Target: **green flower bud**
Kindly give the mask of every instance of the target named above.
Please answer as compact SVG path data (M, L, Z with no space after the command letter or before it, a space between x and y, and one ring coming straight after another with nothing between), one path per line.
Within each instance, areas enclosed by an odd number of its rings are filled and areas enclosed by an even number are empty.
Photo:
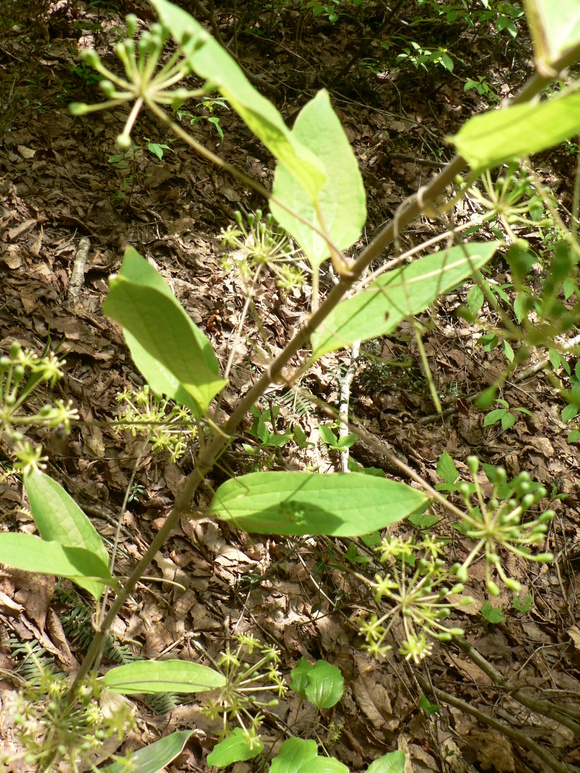
M125 150L129 149L131 145L131 138L129 134L123 133L117 136L116 141L117 145L120 149Z
M546 523L553 519L555 515L556 514L554 510L546 510L544 513L539 516L538 521L542 523Z
M542 553L544 554L539 554L535 557L534 561L541 563L545 563L552 562L554 559L554 555L551 553Z
M459 594L463 592L464 588L465 587L463 583L459 583L452 587L450 593L453 594Z
M496 467L496 484L502 486L506 484L507 480L507 475L506 470L502 467Z
M458 487L458 491L460 494L464 499L468 499L468 498L470 494L470 484L466 482L462 482Z
M452 634L449 632L443 632L437 634L437 638L441 641L450 641L452 638Z
M466 567L458 563L456 563L451 567L450 572L451 574L456 575L459 580L464 583L468 580L468 571Z
M97 53L94 49L83 49L80 53L80 57L82 61L92 68L98 67L100 63L100 59Z
M465 632L464 633L464 629L460 628L451 628L453 629L449 629L449 634L454 637L459 636L463 636Z
M500 590L497 584L491 580L487 580L487 588L489 592L492 596L496 597L500 595Z
M535 502L535 496L532 494L527 494L522 498L521 505L523 509L524 510L528 510Z
M500 563L500 558L497 554L493 553L488 553L486 556L486 562L492 565L496 565Z
M16 341L14 342L13 342L10 348L10 357L14 360L18 358L22 350L22 348L20 344Z
M469 456L466 461L468 468L472 474L472 475L476 475L479 469L479 461L477 457L473 456Z
M463 597L461 601L461 606L466 606L474 603L475 599L470 596L466 596L468 597Z
M87 112L89 106L85 103L81 103L75 102L69 104L69 112L74 116L79 116L83 115Z
M542 499L547 496L547 491L545 487L543 486L539 486L535 494L536 498L536 502Z
M138 24L138 20L137 16L133 14L126 15L126 21L127 35L129 38L133 38L135 34Z
M505 586L511 591L516 593L520 592L522 587L520 583L512 578L506 578L504 581Z
M111 81L104 79L99 82L99 87L102 92L107 99L111 99L114 95L115 91L115 86Z

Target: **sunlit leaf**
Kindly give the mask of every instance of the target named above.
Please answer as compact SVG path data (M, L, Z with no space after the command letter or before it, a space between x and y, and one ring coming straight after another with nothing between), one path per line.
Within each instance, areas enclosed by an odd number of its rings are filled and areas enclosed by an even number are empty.
M226 682L224 675L210 668L191 662L179 660L152 661L137 661L109 670L103 678L103 684L112 691L124 694L148 693L153 694L166 692L179 693L193 693L210 690L224 686Z
M321 475L298 472L262 472L248 474L225 482L217 491L210 506L209 514L231 521L236 527L250 532L292 535L321 534L340 536L356 536L382 529L420 509L429 500L425 494L399 482L373 476L344 474Z
M385 273L372 283L369 289L339 304L329 315L312 337L313 359L336 349L393 332L403 318L415 315L428 308L437 297L455 288L470 275L489 261L501 243L495 241L479 244L475 243L459 246L428 255L403 268Z
M358 164L341 124L333 110L327 92L322 90L304 106L296 120L292 133L297 140L313 152L322 164L328 179L318 196L317 209L309 198L305 196L303 188L283 165L279 165L276 171L273 190L274 195L311 223L328 235L336 246L341 250L350 246L360 237L366 218L365 191ZM277 220L298 242L315 268L331 255L327 242L304 223L294 217L272 201L270 207Z
M92 552L81 548L65 546L55 541L47 541L32 535L20 533L1 533L0 538L0 564L32 573L51 575L68 578L85 588L96 598L100 597L104 585L115 586L117 582L111 576L107 564Z

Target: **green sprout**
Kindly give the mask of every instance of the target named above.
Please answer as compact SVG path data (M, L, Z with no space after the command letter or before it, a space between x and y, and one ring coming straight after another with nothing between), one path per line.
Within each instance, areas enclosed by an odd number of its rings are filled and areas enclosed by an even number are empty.
M383 562L387 561L391 564L387 573L377 574L370 584L374 591L377 603L385 599L392 603L390 609L381 616L374 614L367 620L360 623L361 631L367 641L364 647L376 656L383 656L393 647L385 642L396 620L401 620L405 637L398 652L417 663L432 653L433 643L427 637L437 640L448 641L454 636L464 635L461 628L447 628L441 621L448 617L453 606L472 603L471 597L463 597L459 601L450 599L450 595L461 594L464 588L463 584L457 583L450 587L448 583L449 575L439 557L443 548L442 544L428 537L416 543L411 539L385 538L377 548Z
M540 563L553 561L553 553L532 554L530 548L544 541L549 523L556 513L551 509L530 520L522 523L522 516L547 495L545 488L532 482L528 473L523 472L508 485L505 470L500 467L495 469L492 495L488 502L484 501L477 475L479 463L476 457L468 457L467 463L473 478L473 485L466 483L460 485L458 490L464 500L467 510L463 515L462 532L477 543L462 564L456 563L450 570L462 583L467 580L469 566L480 553L484 550L486 562L486 584L491 595L498 596L501 591L494 579L495 574L509 590L518 593L522 590L520 583L509 576L504 568L499 552L502 548L519 557ZM472 498L474 491L477 503L473 505Z
M246 215L247 227L240 211L236 211L234 215L236 223L221 231L222 247L228 247L233 251L224 256L223 265L225 271L237 270L244 279L248 279L253 271L258 272L264 266L268 266L276 276L278 286L287 291L304 284L304 272L292 263L295 258L296 252L287 236L275 223L270 212L264 217L261 210Z
M180 51L176 51L164 64L160 63L161 55L169 36L167 30L159 23L153 24L150 31L143 32L138 41L134 41L138 20L134 14L126 16L127 37L116 44L116 52L124 67L126 78L118 76L104 66L95 50L87 49L81 52L82 60L102 76L99 86L107 101L94 105L74 103L68 107L74 115L81 115L118 106L125 103L134 102L123 131L117 138L119 148L128 149L132 143L130 135L143 104L151 107L156 104L169 105L176 110L191 97L200 96L206 93L205 89L189 90L183 87L175 89L173 87L191 73L191 67ZM209 36L202 34L187 47L189 54L205 44Z

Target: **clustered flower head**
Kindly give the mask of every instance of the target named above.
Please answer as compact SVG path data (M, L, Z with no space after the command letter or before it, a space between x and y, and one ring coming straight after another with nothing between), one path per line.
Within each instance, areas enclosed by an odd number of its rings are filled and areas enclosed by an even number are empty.
M229 730L234 722L238 724L250 746L259 744L258 728L263 718L260 709L277 705L277 699L265 701L263 697L264 693L272 692L281 697L286 693L287 686L278 667L280 660L280 651L272 646L263 644L251 634L241 634L235 637L238 643L234 650L228 647L222 654L217 664L222 670L227 680L225 686L217 691L214 697L206 699L206 704L202 711L211 719L221 719L223 736ZM252 663L254 651L258 653L257 659Z
M450 640L452 636L463 635L463 630L459 628L448 628L442 623L455 605L472 603L473 599L465 596L458 601L448 597L463 593L464 587L462 583L449 584L449 575L439 557L444 544L428 536L420 541L395 537L383 539L378 549L382 562L389 562L389 570L383 574L377 574L371 586L375 592L375 600L379 603L385 600L391 604L388 611L381 615L375 614L360 623L361 631L366 640L365 648L377 656L383 656L393 647L386 642L390 634L397 635L396 631L391 632L396 621L400 620L405 635L398 652L417 663L432 652L433 644L431 640Z
M165 63L161 63L161 56L169 35L166 29L159 23L152 24L150 31L144 31L136 43L134 39L139 19L132 13L126 17L127 37L116 45L116 52L123 65L126 77L118 76L103 65L96 50L88 49L80 53L83 61L102 76L99 86L106 98L105 102L94 105L73 102L69 108L74 115L81 115L118 106L125 103L134 102L123 131L117 138L117 143L122 150L131 147L131 132L141 109L145 103L150 107L154 104L169 105L175 110L192 97L207 94L207 88L192 90L173 87L191 73L191 67L180 51L176 51ZM204 45L208 37L201 34L193 43L191 54L195 48Z
M167 450L173 462L178 461L186 452L189 444L195 437L196 433L194 419L190 411L185 407L171 403L150 390L150 386L146 385L139 389L128 390L117 396L117 402L122 406L120 414L121 421L116 425L118 429L124 428L129 429L134 438L138 432L148 434L153 451Z
M470 565L482 553L486 563L486 582L489 594L499 596L500 590L497 580L514 593L520 593L521 584L509 575L500 555L507 551L519 557L541 563L553 560L553 554L545 552L533 554L530 549L544 541L549 522L554 517L554 510L548 510L525 521L524 516L546 496L546 488L532 481L525 471L508 483L504 468L499 467L486 470L493 483L492 496L485 502L477 476L479 463L476 457L469 457L467 463L473 478L473 483L464 482L458 489L465 503L460 530L465 537L475 541L475 545L463 563L456 563L448 570L441 559L444 543L428 535L416 542L414 538L386 537L377 548L383 563L388 563L388 571L376 574L374 581L367 581L374 591L377 604L387 602L390 608L383 614L375 613L359 624L366 641L365 648L377 656L384 656L392 647L386 639L402 637L399 652L407 659L418 663L432 652L434 640L447 641L453 637L463 635L463 629L456 627L446 627L443 623L453 609L473 603L473 598L463 595L464 584L468 579ZM400 620L403 634L393 626Z
M463 516L462 533L477 542L463 563L454 565L450 570L464 583L467 579L469 566L480 553L484 552L486 563L486 584L491 595L498 596L501 591L494 578L498 578L510 591L517 593L522 589L520 583L509 576L503 565L500 551L504 549L519 557L540 563L553 561L553 553L532 554L531 548L544 541L548 526L556 512L548 510L526 521L522 518L547 495L545 487L532 482L528 473L523 472L508 484L505 469L496 467L492 495L486 504L477 477L479 463L477 457L468 457L467 463L473 477L473 484L463 483L458 490L467 506ZM477 505L472 502L472 492L475 492Z
M265 217L260 209L246 215L247 227L241 211L236 211L234 215L236 223L221 231L222 247L229 247L232 251L227 254L223 261L224 270L229 271L235 268L245 280L253 271L267 265L274 273L279 287L287 291L304 284L304 274L300 268L292 264L297 252L282 229L275 224L273 217L269 212Z
M37 355L14 341L8 355L0 356L0 423L2 430L10 439L14 445L17 461L15 469L26 474L32 470L43 468L46 457L42 456L40 447L36 447L26 439L20 428L34 425L51 428L62 427L68 434L71 421L78 420L78 411L72 407L72 401L55 400L54 404L47 404L35 412L23 412L24 407L30 408L29 401L33 392L42 385L47 384L52 387L63 374L64 360L59 360L53 352Z

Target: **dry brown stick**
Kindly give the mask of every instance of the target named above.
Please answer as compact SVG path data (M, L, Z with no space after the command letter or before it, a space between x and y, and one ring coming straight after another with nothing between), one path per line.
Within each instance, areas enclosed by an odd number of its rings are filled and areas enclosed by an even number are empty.
M458 638L453 641L495 684L505 690L520 703L535 712L554 720L570 729L576 736L580 736L580 724L575 721L565 714L566 709L558 706L550 701L542 700L533 698L521 689L515 687L498 671L472 646L466 640Z
M494 728L519 745L531 751L546 763L555 773L580 773L580 769L575 766L570 766L558 760L546 749L531 739L523 732L482 712L466 702L430 685L420 674L416 674L416 678L423 690L432 694L438 700L453 706L463 712L472 716L480 722Z

